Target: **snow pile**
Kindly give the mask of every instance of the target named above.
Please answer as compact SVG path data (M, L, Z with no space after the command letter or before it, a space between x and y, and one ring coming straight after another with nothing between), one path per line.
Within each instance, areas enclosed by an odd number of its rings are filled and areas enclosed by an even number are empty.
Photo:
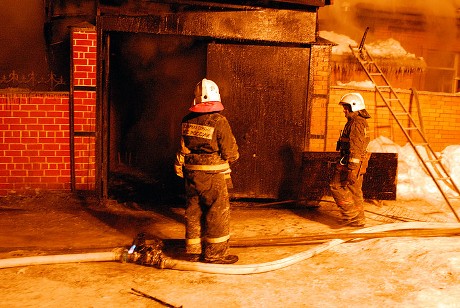
M346 83L340 82L342 81L337 81L337 85L339 86L354 87L368 89L374 89L375 85L372 81L368 80L369 81L353 81Z
M333 46L332 49L332 53L338 55L348 54L352 52L349 47L349 45L355 46L359 45L353 40L347 36L345 35L336 34L335 32L329 31L320 31L319 34L322 37L334 43L338 44L337 46Z
M442 156L441 161L442 163L449 173L453 181L458 185L460 185L460 145L450 145L452 146L447 146L442 152Z
M369 53L377 57L388 58L409 58L416 59L415 55L406 51L397 40L391 38L386 40L382 40L367 44L365 46ZM345 35L338 34L334 32L330 31L320 31L319 34L322 37L339 45L332 47L332 53L336 55L350 54L351 52L349 45L358 46L358 43Z
M371 141L368 148L369 152L390 153L398 153L397 195L397 200L425 200L431 204L435 205L439 205L445 202L441 194L434 181L424 169L423 165L412 147L409 143L402 147L396 144L388 138L382 136ZM454 182L458 185L460 182L460 145L447 146L441 153L435 153L441 157L441 161ZM448 187L442 183L444 191L450 198L456 194ZM425 161L428 158L424 147L419 148Z
M366 48L370 53L372 55L377 57L388 58L416 58L415 54L409 53L403 48L399 42L394 39L388 38L390 39L377 41L372 43L366 44Z

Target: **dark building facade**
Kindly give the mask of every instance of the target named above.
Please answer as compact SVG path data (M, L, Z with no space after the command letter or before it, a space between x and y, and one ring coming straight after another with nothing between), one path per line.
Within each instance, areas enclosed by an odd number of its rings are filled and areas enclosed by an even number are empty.
M322 133L316 133L312 110L325 109L328 93L330 46L317 41L317 13L328 1L308 1L134 1L116 2L104 1L99 4L96 23L98 34L98 130L100 134L97 143L97 184L102 195L110 195L113 190L113 182L124 172L141 172L155 185L155 195L160 196L180 194L182 185L173 173L172 164L178 146L180 121L192 103L195 84L205 76L219 84L226 115L231 123L240 148L241 158L232 168L234 182L233 197L250 198L291 198L297 196L301 170L302 152L311 148L311 140L321 143Z
M125 181L136 182L141 189L160 197L181 194L182 184L173 172L172 165L178 145L180 120L186 114L193 99L193 90L197 82L205 77L213 80L219 85L226 115L231 123L240 148L241 158L233 168L234 187L232 196L246 198L293 198L298 194L303 151L325 147L325 130L330 68L331 44L318 38L318 10L331 4L331 0L232 1L187 1L177 0L97 1L83 0L63 1L47 0L45 4L46 19L45 30L49 62L53 70L64 76L74 76L75 63L68 63L70 44L70 32L72 28L95 27L97 34L97 84L83 87L70 80L70 105L78 91L94 91L96 98L96 128L94 133L96 146L96 191L105 198L117 194L117 183Z

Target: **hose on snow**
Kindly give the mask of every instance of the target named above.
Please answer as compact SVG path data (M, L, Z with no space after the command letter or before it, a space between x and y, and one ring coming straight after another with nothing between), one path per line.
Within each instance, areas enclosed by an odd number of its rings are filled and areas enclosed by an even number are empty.
M93 253L40 256L18 258L0 259L0 269L33 265L65 263L115 261L130 262L148 266L153 266L162 269L169 269L187 271L197 271L206 273L240 275L262 273L276 270L287 267L312 257L342 243L355 239L373 237L368 235L375 234L381 236L385 232L399 230L422 230L427 231L432 230L435 235L437 230L450 230L451 232L442 233L451 235L460 233L460 223L410 222L380 225L361 229L350 233L356 236L348 236L342 239L333 239L313 248L275 261L253 264L211 264L205 263L184 261L175 259L165 256L161 250L163 246L160 239L155 245L140 245L141 249L135 249L133 244L131 251L121 248L113 249L112 251ZM289 242L285 239L282 244L286 244ZM292 241L298 243L294 237ZM411 235L409 236L416 236L416 232Z

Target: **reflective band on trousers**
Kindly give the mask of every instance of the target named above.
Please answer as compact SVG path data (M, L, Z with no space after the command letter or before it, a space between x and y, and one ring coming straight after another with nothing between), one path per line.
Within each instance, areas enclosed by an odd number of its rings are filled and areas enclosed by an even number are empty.
M220 243L229 240L230 236L231 235L227 235L222 237L216 238L205 238L205 241L209 243ZM201 243L202 239L200 238L195 238L191 239L185 239L186 244L190 245L197 244Z
M219 171L229 169L230 167L228 163L222 163L224 164L214 165L190 165L186 164L185 167L187 170L204 171Z
M360 159L356 158L351 158L350 157L349 162L354 163L359 163L360 161Z
M194 238L192 239L187 239L185 240L186 244L193 245L193 244L197 244L201 243L201 238Z
M230 236L231 235L226 235L228 236L225 236L217 238L205 238L205 241L209 243L219 243L224 242L228 240L229 240Z

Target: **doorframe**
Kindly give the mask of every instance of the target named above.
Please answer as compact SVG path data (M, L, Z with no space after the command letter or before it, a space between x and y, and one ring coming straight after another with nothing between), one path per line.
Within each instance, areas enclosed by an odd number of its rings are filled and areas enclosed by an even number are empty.
M218 14L207 12L185 12L170 14L156 14L137 16L127 16L120 13L110 13L98 11L96 18L97 44L97 78L96 123L96 192L99 197L104 200L108 198L108 183L110 163L109 158L110 136L109 128L110 112L110 32L148 33L162 35L171 35L190 36L221 40L230 42L235 41L242 43L284 44L291 45L310 45L316 41L316 23L317 11L297 11L277 9L268 9L249 11L242 10L240 11L225 11ZM239 28L234 28L232 33L227 33L224 38L219 30L224 17L232 18L245 25L249 29L260 29L257 33L249 32L244 34L248 37L242 38ZM199 26L203 20L210 26ZM307 94L307 103L311 98Z

